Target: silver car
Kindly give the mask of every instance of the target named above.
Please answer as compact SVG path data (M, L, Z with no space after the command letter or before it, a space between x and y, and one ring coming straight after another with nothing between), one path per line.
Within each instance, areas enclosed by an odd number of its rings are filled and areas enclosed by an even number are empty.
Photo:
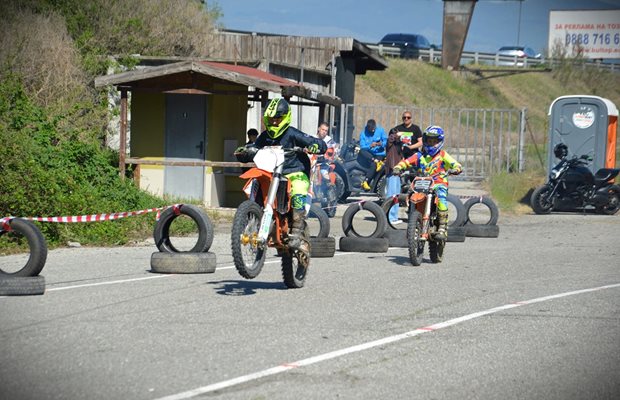
M527 63L531 63L530 59L533 60L537 60L541 59L541 54L535 52L532 48L525 46L504 46L499 49L497 53L501 57L496 65L503 66L523 66L525 60Z

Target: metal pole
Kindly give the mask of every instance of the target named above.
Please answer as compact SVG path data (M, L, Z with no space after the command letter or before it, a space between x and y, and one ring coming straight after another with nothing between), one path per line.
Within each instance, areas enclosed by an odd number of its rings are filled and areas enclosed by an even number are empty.
M518 172L523 172L524 168L524 139L525 131L526 115L527 109L523 108L520 113L519 139L519 147L518 152L519 150L518 163Z
M518 20L517 45L519 45L520 39L520 35L521 17L521 13L523 0L518 0L519 2L519 7Z
M126 144L127 136L127 114L128 98L127 89L121 89L120 120L119 160L119 174L122 179L124 179L125 175Z

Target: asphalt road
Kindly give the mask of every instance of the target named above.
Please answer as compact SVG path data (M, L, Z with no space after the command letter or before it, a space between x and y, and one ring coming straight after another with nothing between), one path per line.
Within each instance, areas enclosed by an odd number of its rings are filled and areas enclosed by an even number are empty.
M42 274L47 278L47 292L42 296L0 297L0 399L155 399L167 396L227 399L378 399L620 399L620 216L557 214L545 216L500 217L499 239L468 238L464 243L448 243L444 263L412 267L406 249L394 248L383 254L337 252L334 258L313 259L305 288L287 291L280 278L279 259L271 255L261 275L252 281L241 278L234 269L229 244L230 226L219 225L211 251L217 254L218 268L214 274L188 275L163 275L150 273L149 261L154 245L116 248L68 248L51 251ZM338 218L332 220L333 235L340 236Z

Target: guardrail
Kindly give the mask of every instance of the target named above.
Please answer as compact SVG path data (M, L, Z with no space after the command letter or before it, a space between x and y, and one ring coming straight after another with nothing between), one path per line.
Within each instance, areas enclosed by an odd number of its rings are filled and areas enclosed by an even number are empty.
M543 57L539 59L529 58L522 58L515 56L505 56L494 53L470 52L462 52L460 64L464 65L469 63L490 65L497 66L508 66L520 68L526 68L544 65L552 68L561 64L565 64L570 61L574 66L584 68L596 68L600 70L608 70L611 72L620 72L620 64L610 63L603 63L599 61L585 60L570 60L566 59L560 60L551 58L547 59ZM442 55L441 50L434 49L424 50L402 49L398 47L372 44L365 43L366 46L379 52L381 56L404 58L415 58L421 61L440 63Z

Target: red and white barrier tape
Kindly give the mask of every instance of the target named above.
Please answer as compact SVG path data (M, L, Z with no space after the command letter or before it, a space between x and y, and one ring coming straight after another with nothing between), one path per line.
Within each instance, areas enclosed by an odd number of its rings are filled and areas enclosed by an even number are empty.
M181 204L174 204L174 205L156 208L152 208L143 210L136 211L105 214L86 215L78 216L46 217L8 217L0 218L0 231L10 231L11 229L9 225L10 220L17 218L33 221L44 222L65 223L97 222L114 220L153 212L157 212L156 220L159 220L162 211L171 207L173 208L175 214L179 216Z

